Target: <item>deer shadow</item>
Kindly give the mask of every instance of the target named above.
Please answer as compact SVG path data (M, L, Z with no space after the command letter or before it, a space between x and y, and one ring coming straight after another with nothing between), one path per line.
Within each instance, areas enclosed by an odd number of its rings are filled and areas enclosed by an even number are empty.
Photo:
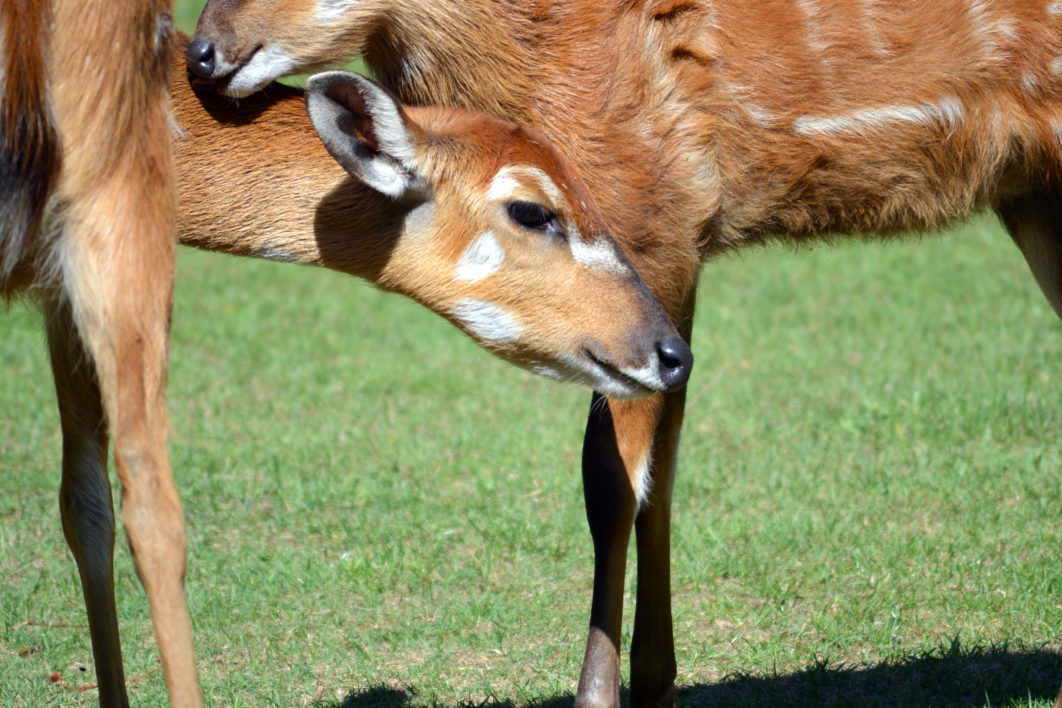
M1022 705L1034 700L1050 702L1057 696L1062 678L1062 654L1048 649L1031 650L963 648L953 641L952 646L922 655L865 667L835 666L819 660L804 670L788 674L757 676L744 674L728 676L719 682L679 686L678 705L719 708L773 708L780 705L795 708L907 708L987 708L991 706ZM417 704L444 705L419 697L415 686L398 688L382 685L350 693L341 701L316 704L321 708L404 708ZM529 703L517 702L500 697L452 704L454 708L489 706L500 708L568 708L575 703L571 693ZM625 686L620 699L625 707L629 701Z

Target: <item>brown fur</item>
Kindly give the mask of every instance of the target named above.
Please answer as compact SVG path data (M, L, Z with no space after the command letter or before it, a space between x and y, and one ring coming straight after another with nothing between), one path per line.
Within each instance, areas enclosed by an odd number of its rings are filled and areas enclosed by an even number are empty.
M280 48L300 67L363 53L378 76L407 102L454 105L529 122L557 143L584 177L620 243L657 296L688 332L695 280L702 260L740 246L778 239L794 241L846 232L887 235L940 227L985 206L999 211L1054 308L1062 314L1062 228L1058 221L1062 167L1062 12L1046 0L915 0L908 2L798 0L613 0L493 0L357 0L343 16L322 23L308 0L280 0L264 9L254 1L210 0L196 35L211 42L228 65L241 65L259 45ZM663 400L608 406L607 416L596 409L588 421L583 468L596 559L591 628L576 704L617 704L619 628L627 538L636 523L639 552L638 599L632 648L631 704L665 704L674 701L674 669L666 559L671 482L684 400L675 393ZM637 466L652 453L652 487L644 496Z

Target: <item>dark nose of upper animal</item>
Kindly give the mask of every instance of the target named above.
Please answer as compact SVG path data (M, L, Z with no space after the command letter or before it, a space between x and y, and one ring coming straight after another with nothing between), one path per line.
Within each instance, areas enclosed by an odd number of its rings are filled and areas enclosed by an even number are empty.
M692 369L693 357L691 350L685 341L677 335L671 335L657 343L657 349L660 376L667 390L674 391L686 385Z
M190 41L186 51L186 61L189 68L192 72L201 78L207 79L212 78L215 70L215 49L212 43L199 38L195 38Z

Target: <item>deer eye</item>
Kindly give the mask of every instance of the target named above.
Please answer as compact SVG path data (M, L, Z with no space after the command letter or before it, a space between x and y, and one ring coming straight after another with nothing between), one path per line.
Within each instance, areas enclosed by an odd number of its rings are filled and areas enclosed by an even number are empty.
M514 222L525 229L547 233L560 237L562 232L556 216L544 207L537 203L525 201L512 201L505 206L509 216Z

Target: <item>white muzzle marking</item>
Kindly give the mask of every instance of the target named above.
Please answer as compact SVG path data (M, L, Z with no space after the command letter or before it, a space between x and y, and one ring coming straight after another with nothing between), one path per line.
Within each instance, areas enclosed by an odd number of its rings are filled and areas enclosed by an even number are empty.
M522 328L513 316L498 306L486 301L470 298L458 302L451 310L450 315L470 332L484 341L503 343L518 341Z

